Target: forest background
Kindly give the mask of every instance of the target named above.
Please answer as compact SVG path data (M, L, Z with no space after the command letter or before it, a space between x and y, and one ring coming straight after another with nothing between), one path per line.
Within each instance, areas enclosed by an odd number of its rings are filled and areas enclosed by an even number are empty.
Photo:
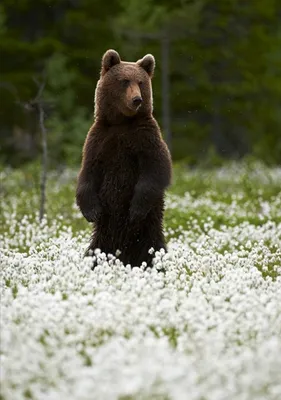
M114 0L107 2L100 0L2 0L0 7L0 50L1 54L0 99L0 124L1 164L16 167L41 158L41 145L38 107L32 102L38 92L38 85L44 85L40 100L43 105L48 144L48 155L50 167L67 166L78 166L81 160L81 151L86 134L93 120L94 92L99 73L102 54L109 48L115 48L124 60L134 61L151 52L156 58L156 73L153 81L154 99L154 114L160 124L174 160L183 160L190 165L220 163L223 159L257 158L269 164L281 164L281 3L276 0L256 1L232 0Z

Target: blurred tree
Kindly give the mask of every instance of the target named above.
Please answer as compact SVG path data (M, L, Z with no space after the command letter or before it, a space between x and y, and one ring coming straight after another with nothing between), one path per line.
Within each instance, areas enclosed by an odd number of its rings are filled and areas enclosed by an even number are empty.
M78 164L81 158L81 152L86 134L91 124L90 114L85 106L80 105L76 99L76 94L75 90L76 86L74 83L77 78L77 73L74 68L70 66L69 58L61 53L55 53L46 61L45 72L47 79L47 88L44 95L47 104L51 105L51 111L48 120L45 122L48 129L48 142L52 151L49 156L51 164L55 165L58 159L67 164Z

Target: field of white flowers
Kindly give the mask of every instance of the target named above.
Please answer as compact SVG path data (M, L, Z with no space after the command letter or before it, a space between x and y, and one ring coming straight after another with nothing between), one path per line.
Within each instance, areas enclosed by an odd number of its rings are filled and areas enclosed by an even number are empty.
M100 254L98 267L91 272L89 260L82 257L91 233L91 226L84 221L74 202L75 180L76 172L69 170L49 174L47 204L47 219L38 224L39 195L38 173L30 167L21 171L3 170L1 177L1 360L1 400L130 400L134 399L207 400L281 400L281 168L268 168L261 164L232 164L214 170L186 170L182 167L175 167L174 183L167 196L165 226L169 251L167 255L156 254L155 269L145 271L141 268L130 268Z

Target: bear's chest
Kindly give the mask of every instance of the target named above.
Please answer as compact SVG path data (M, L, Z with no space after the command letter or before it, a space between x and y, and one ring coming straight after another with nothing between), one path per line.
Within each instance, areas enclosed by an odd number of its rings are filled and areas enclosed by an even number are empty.
M99 149L98 155L98 159L105 173L110 173L111 171L118 175L118 172L127 171L128 175L132 171L137 171L138 167L137 157L133 150L131 143L125 135L112 135L106 139L102 145Z

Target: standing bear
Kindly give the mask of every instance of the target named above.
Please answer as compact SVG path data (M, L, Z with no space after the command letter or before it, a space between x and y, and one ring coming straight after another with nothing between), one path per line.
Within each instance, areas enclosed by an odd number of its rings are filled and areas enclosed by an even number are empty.
M79 174L76 195L77 204L86 220L94 223L93 235L87 253L91 254L97 248L106 253L115 255L119 250L119 258L125 265L140 266L143 262L152 267L153 255L148 252L153 247L155 251L166 248L163 231L164 193L171 180L171 158L157 123L152 114L153 110L152 90L151 81L155 66L154 57L149 54L136 62L123 62L116 50L109 50L103 55L101 71L95 94L95 121L88 133L83 150L82 166Z

